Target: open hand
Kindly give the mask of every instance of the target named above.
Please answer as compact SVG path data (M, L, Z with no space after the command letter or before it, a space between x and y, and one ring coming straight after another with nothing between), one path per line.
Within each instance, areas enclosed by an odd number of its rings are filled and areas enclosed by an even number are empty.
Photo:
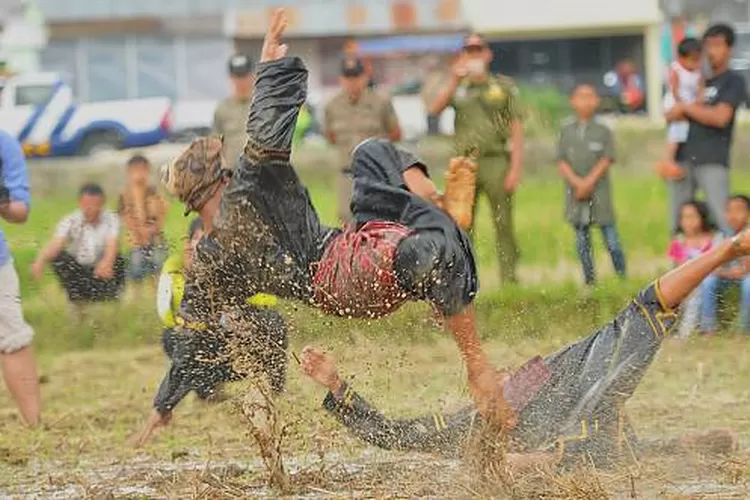
M273 13L265 36L262 48L260 62L274 61L285 57L288 50L288 46L282 43L282 37L287 26L287 21L286 14L284 9L276 9Z
M172 412L166 412L162 414L155 410L150 417L143 429L129 440L130 445L136 448L143 446L154 432L158 428L168 425L172 417Z
M112 264L106 261L102 261L95 266L94 273L95 277L104 280L108 280L112 278L114 273Z
M509 194L513 194L517 189L520 182L521 176L519 171L515 169L511 168L506 175L504 182L504 187L505 191Z
M451 74L454 79L459 80L465 78L468 74L468 69L466 63L466 58L463 53L458 56L451 66Z
M583 178L575 187L575 196L578 201L583 201L589 199L593 193L596 185L594 181L588 178Z
M499 424L506 428L512 428L517 424L517 419L515 413L504 398L502 388L509 376L506 372L496 370L489 365L485 369L478 373L469 373L469 387L473 397L478 406L479 412L487 421Z
M40 261L36 261L32 264L31 269L31 273L34 279L38 281L42 279L43 275L44 267L44 263Z
M308 346L303 349L300 359L301 368L304 373L319 384L334 392L338 391L342 384L339 374L338 374L334 358L329 354L310 346Z

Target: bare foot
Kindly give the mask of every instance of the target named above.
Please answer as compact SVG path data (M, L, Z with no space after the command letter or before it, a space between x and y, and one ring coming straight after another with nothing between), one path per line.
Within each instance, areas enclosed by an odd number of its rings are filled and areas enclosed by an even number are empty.
M685 171L675 162L671 160L662 160L657 163L655 167L657 171L662 178L666 180L682 180L685 176Z

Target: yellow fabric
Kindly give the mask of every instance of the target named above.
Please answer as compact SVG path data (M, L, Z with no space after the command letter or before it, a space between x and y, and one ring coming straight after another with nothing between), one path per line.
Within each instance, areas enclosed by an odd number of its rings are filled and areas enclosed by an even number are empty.
M165 327L172 328L177 325L176 315L184 294L185 280L183 271L184 265L182 255L172 255L163 265L159 283L159 287L157 299L157 310L162 321Z
M157 295L157 311L165 327L172 328L178 325L185 326L177 315L184 293L185 283L183 258L181 254L171 256L163 265L159 283L159 289ZM277 306L279 300L272 294L258 293L246 299L247 304L260 308L272 308Z

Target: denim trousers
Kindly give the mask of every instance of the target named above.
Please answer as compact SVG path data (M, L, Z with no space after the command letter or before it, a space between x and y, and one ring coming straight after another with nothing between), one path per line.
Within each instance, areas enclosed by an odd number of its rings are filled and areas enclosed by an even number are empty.
M576 235L576 245L579 258L583 269L584 277L586 284L594 284L596 281L596 273L591 242L591 225L584 225L575 227ZM619 276L625 276L626 272L626 264L624 252L622 248L616 226L614 224L600 226L601 233L606 246L611 258L614 269Z

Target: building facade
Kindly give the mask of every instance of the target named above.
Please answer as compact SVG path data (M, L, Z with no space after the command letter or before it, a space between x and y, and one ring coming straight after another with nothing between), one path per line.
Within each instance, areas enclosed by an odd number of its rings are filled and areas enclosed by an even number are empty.
M567 90L577 81L586 81L603 85L603 76L623 59L632 59L645 77L648 111L653 118L662 118L662 104L663 61L661 55L661 40L662 14L659 0L642 0L631 2L607 2L599 0L568 0L564 3L551 0L525 0L519 3L508 0L462 0L466 22L474 29L485 34L496 52L495 69L516 77L520 80Z
M634 59L646 77L649 109L652 115L659 116L663 67L661 54L662 6L659 0L641 0L634 2L603 2L599 0L570 0L562 4L555 0L525 0L520 3L507 0L288 0L283 3L290 17L288 36L293 39L292 50L305 58L311 71L310 85L313 91L334 87L338 73L338 64L344 44L353 38L371 61L378 79L387 86L423 76L425 55L445 55L459 48L461 35L473 30L486 34L496 54L495 69L529 83L556 86L566 91L577 79L599 81L622 58ZM42 55L43 68L67 73L82 100L88 101L160 95L179 100L217 99L226 94L225 61L235 48L256 57L266 21L277 1L232 0L37 0L49 24L50 40Z
M36 0L46 16L49 27L49 41L42 54L42 65L47 70L60 72L68 78L81 101L89 101L164 96L177 100L194 100L217 99L226 94L226 61L233 51L232 42L224 32L224 16L221 0L208 2L164 0L146 2L141 0Z

